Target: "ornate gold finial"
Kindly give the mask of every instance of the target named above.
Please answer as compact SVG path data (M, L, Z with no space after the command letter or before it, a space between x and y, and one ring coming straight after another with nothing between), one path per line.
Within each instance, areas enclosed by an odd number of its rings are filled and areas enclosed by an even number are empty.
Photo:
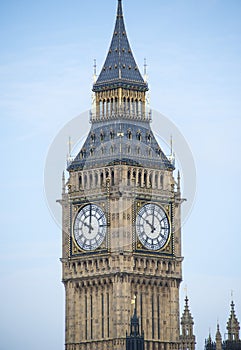
M137 299L136 295L136 293L133 298L132 300L131 298L131 305L134 305L134 308L136 308L136 297Z

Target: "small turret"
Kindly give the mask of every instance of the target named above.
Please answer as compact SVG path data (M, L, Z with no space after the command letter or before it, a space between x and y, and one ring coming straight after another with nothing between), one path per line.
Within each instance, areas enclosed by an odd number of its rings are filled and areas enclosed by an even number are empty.
M139 319L137 315L136 307L135 306L133 315L131 319L130 330L130 334L129 336L126 332L126 350L134 350L132 349L139 350L144 350L144 332L140 333Z
M205 350L216 350L216 346L215 342L213 342L211 337L211 333L209 330L209 335L207 339L205 341Z
M222 338L219 327L219 324L217 324L216 339L215 337L216 341L216 350L222 350Z
M239 339L239 333L240 327L239 322L236 316L234 308L235 305L233 301L231 303L231 309L229 318L227 324L228 340L231 341L238 341Z
M185 301L185 305L183 314L181 320L181 324L182 334L180 338L181 342L181 349L184 350L188 349L190 350L194 350L195 348L195 336L193 333L193 329L194 323L193 318L189 309L188 301L189 301L188 297L186 295Z

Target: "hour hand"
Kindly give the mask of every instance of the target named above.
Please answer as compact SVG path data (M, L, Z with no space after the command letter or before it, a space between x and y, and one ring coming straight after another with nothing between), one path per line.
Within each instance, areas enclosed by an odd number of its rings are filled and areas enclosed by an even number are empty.
M94 230L94 229L91 225L86 223L87 222L82 222L84 226L89 228L89 231Z
M152 234L156 229L153 225L154 224L152 224L146 219L144 219L146 223L150 226L152 231L151 230ZM154 221L154 220L153 219L153 221Z

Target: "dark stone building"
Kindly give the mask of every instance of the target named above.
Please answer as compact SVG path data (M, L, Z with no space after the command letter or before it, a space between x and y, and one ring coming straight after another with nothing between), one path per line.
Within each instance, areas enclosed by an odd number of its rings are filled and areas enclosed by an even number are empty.
M235 313L234 304L233 300L231 303L231 309L229 318L227 322L227 327L226 325L227 332L225 335L226 339L222 340L222 338L219 327L219 323L217 326L215 341L213 341L210 333L208 339L206 339L205 344L205 350L241 350L241 341L239 337L239 333L240 327L238 319Z

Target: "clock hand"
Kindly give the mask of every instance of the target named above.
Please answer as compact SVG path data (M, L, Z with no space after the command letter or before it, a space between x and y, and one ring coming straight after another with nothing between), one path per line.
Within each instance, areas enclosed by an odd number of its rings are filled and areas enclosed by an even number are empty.
M90 231L95 229L90 225L85 222L81 221L81 222L84 226L89 228L89 232Z
M152 220L152 225L154 228L154 215L155 207L153 206Z
M154 225L151 224L148 219L146 219L138 213L139 216L151 227L152 231L152 234L156 229L154 226Z
M90 233L92 229L93 231L92 225L91 227L92 217L92 207L90 204L90 212L89 225L89 233Z
M151 227L152 231L151 230L152 234L156 229L147 219L144 219L145 222Z

